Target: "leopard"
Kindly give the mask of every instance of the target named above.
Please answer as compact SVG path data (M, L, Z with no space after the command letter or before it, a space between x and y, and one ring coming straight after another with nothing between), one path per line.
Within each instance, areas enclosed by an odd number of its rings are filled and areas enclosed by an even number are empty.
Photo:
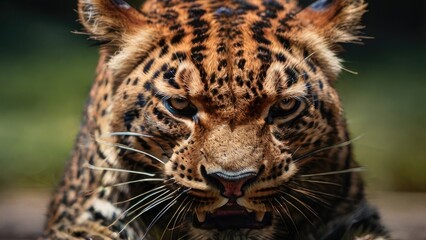
M362 0L318 0L308 4L295 0L147 0L138 8L122 0L78 0L78 15L86 35L99 46L99 58L95 80L91 88L74 148L62 179L52 197L42 239L196 239L229 240L234 239L331 240L346 239L369 240L390 239L390 234L383 224L378 210L367 201L362 178L362 168L353 158L352 145L354 139L350 137L341 102L335 86L340 73L344 68L340 54L347 43L362 42L362 17L367 10L367 3Z

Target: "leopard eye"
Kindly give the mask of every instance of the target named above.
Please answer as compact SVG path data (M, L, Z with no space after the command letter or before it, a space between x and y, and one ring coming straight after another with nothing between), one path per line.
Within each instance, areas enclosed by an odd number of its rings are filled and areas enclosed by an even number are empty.
M275 119L280 120L287 121L291 120L295 118L304 110L306 106L306 102L302 100L294 98L287 98L279 101L274 105L271 108L268 117L268 122L272 123Z
M178 116L185 117L189 117L191 118L195 116L197 112L197 108L187 99L182 97L170 97L164 101L164 104L167 110L173 114Z

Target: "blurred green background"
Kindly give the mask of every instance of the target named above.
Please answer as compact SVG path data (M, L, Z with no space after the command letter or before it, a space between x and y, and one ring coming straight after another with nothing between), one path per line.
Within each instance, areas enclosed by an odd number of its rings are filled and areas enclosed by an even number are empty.
M77 22L76 1L40 0L0 1L0 190L27 188L48 189L57 183L70 152L78 129L85 100L92 82L97 59L97 47L91 47L85 36L72 34L71 31L81 29ZM365 18L365 35L373 37L362 46L345 46L346 51L342 53L347 68L360 74L343 73L337 85L340 91L353 137L363 135L355 144L356 157L367 169L365 174L371 189L378 190L409 191L426 191L426 78L426 0L414 0L405 2L393 0L371 0L369 10Z

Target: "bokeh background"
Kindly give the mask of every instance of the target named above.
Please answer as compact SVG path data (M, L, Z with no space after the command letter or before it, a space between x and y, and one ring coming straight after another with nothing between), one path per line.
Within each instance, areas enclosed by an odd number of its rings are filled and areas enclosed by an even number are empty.
M90 45L85 36L72 34L72 30L82 30L77 21L76 1L56 0L1 0L0 6L0 214L13 213L13 205L18 210L32 204L44 209L47 204L46 196L60 179L66 161L70 153L74 139L79 127L82 110L93 78L97 59L97 48ZM391 192L426 192L426 0L401 1L393 0L370 0L369 10L364 19L365 35L373 38L364 41L364 45L347 45L341 55L345 60L345 67L359 74L343 72L336 86L340 91L353 138L361 136L355 143L356 159L367 168L365 174L370 192L382 192L386 196ZM4 223L0 221L0 239L10 233L15 226L13 222ZM25 220L34 233L41 223L31 225L31 221L40 221L40 217L30 218ZM29 236L15 231L17 239ZM142 1L129 1L134 5Z

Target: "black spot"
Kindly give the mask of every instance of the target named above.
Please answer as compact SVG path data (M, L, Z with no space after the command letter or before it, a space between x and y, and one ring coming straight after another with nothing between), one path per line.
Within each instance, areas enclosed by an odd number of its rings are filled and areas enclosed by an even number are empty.
M160 58L167 54L169 51L169 47L170 46L166 45L161 49L161 51L159 55Z
M161 47L163 47L165 44L166 43L164 38L163 38L160 40L158 45Z
M212 84L216 82L216 74L214 73L212 73L210 77L210 84Z
M193 33L195 36L196 37L192 39L192 43L200 43L205 41L209 36L207 33L209 29L206 27L202 28L199 28L194 30Z
M178 13L176 11L168 9L164 14L161 14L161 17L168 20L172 21L176 19L178 17Z
M172 78L174 78L176 74L177 71L176 68L170 68L169 70L164 73L163 78L165 80Z
M143 149L147 150L151 150L151 146L143 139L141 138L137 138L138 143L142 146Z
M218 54L219 53L223 53L226 52L226 45L222 42L223 43L219 43L216 50Z
M269 19L274 19L278 17L276 16L278 16L276 11L268 9L267 8L264 12L260 12L258 15L264 18Z
M291 68L287 68L285 72L287 76L287 87L290 87L297 82L298 78L298 73L295 69Z
M200 53L192 53L191 57L193 61L198 62L202 62L204 58L204 55Z
M323 90L324 86L323 82L321 81L323 80L319 80L319 86L320 90Z
M152 66L155 60L153 59L152 59L148 61L145 65L143 69L143 71L146 75L148 73Z
M263 84L259 81L257 82L257 86L260 92L261 91L263 90Z
M272 58L270 50L264 47L260 46L259 46L257 50L258 50L258 54L257 56L261 61L266 62L271 62L272 60Z
M218 71L220 71L224 68L226 68L227 64L227 60L225 59L224 59L220 61L218 67Z
M152 77L152 80L154 80L159 77L159 75L162 73L160 72L162 71L159 70L155 71Z
M235 0L233 1L239 5L238 8L238 10L241 10L236 12L240 14L250 10L256 10L259 8L255 5L253 5L249 3L245 0Z
M176 33L172 38L171 40L171 44L175 44L180 43L182 39L185 35L185 33L184 29L179 29Z
M263 28L267 28L270 27L270 23L265 21L258 21L254 22L251 28L251 29L253 33L253 38L259 43L261 43L267 45L271 44L270 40L266 39L264 36Z
M123 98L124 100L128 99L129 96L128 96L127 92L124 92L123 94Z
M239 86L242 87L244 83L244 81L243 81L241 76L236 76L236 81Z
M185 59L186 61L187 55L183 52L176 52L172 54L172 60L178 60L180 62L184 61Z
M140 117L140 113L139 110L134 109L129 111L128 111L124 114L123 119L125 125L128 130L130 130L131 126L131 124L135 119Z
M207 49L206 48L204 45L198 45L191 48L191 56L192 60L196 62L200 62L204 59L204 55L201 52Z
M176 89L180 89L180 87L174 78L170 79L169 78L168 82L170 85Z
M138 84L139 80L137 77L133 82L132 84L134 85L132 86L136 86Z
M277 53L276 55L276 59L281 62L285 62L286 60L286 59L285 55L281 53Z
M196 29L197 28L208 28L209 26L207 21L200 19L193 19L193 20L188 22L188 26L189 25Z
M188 12L189 19L190 18L201 18L206 12L206 10L199 8L190 8Z
M144 88L146 91L150 91L152 87L151 83L149 82L145 82L144 87Z
M204 45L198 45L191 48L191 53L194 53L203 51L207 49Z
M223 84L223 78L218 78L218 85L221 87Z
M167 63L163 64L161 67L161 71L163 72L167 71L168 67Z
M146 105L146 101L145 96L141 93L139 93L137 97L137 102L136 104L141 107L147 106Z
M243 46L243 42L242 41L238 41L240 42L237 42L233 44L235 46L233 47L240 48Z
M180 89L180 87L177 83L175 79L176 71L177 71L176 68L170 68L169 70L164 73L163 78L165 80L173 87L177 89Z
M262 3L266 8L273 10L284 10L284 8L281 4L274 0L263 0Z
M238 68L242 70L244 70L245 65L246 61L245 59L240 59L238 63Z
M157 116L158 120L160 120L164 119L164 114L161 112L155 107L153 110L153 114Z
M180 29L181 29L182 26L178 23L177 24L171 25L169 28L169 30L174 31Z
M285 49L289 49L290 47L290 41L281 35L277 34L276 35L276 36L279 41Z

